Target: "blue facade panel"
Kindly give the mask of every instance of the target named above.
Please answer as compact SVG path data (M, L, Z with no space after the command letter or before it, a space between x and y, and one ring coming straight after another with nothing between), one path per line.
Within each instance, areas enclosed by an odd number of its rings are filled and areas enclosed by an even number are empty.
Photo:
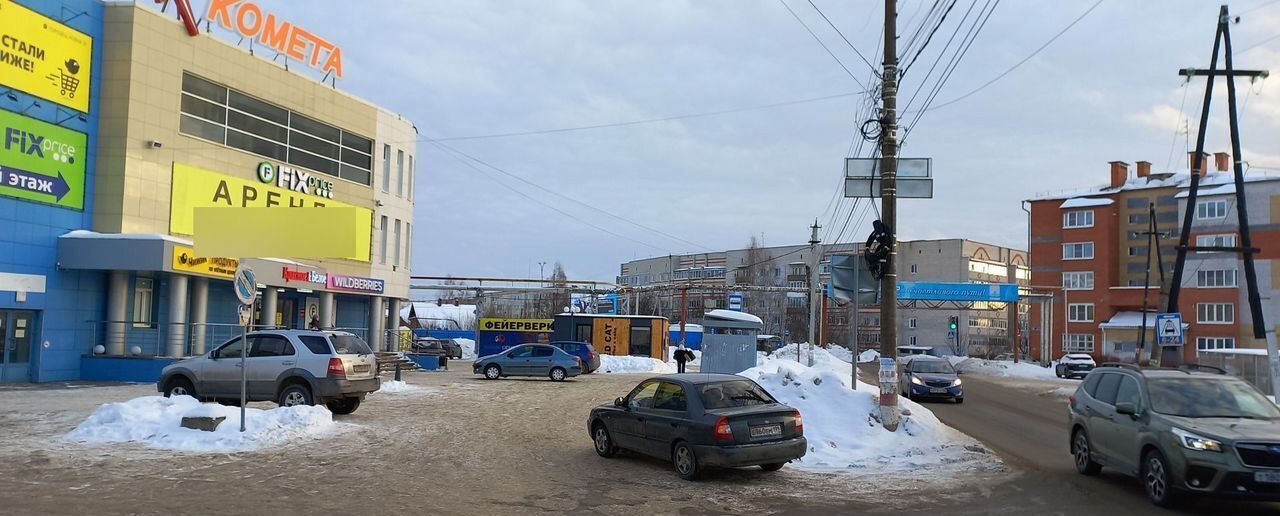
M89 84L90 110L81 121L80 113L16 90L5 91L0 97L0 109L87 134L84 210L80 211L0 196L0 272L45 276L44 294L28 293L22 302L13 291L0 292L0 310L28 310L36 313L31 358L26 374L19 377L7 376L8 381L55 381L79 378L79 356L88 351L92 328L84 321L100 318L103 287L102 273L57 270L56 243L59 236L69 231L91 228L97 145L98 107L100 100L102 60L103 5L93 0L18 0L18 3L93 37L92 76Z

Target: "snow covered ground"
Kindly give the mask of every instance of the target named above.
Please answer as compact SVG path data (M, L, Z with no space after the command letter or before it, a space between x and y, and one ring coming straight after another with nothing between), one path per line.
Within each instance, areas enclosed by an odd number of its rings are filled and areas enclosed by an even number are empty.
M462 347L462 359L467 360L471 360L476 358L476 344L474 340L465 338L457 338L452 339Z
M1008 361L989 360L959 356L949 356L948 358L956 368L963 372L994 376L1033 379L1058 380L1053 368L1046 368L1034 363L1024 362L1015 363Z
M82 423L63 437L67 441L92 445L136 443L147 447L194 453L227 453L260 450L279 447L304 440L317 439L337 434L343 426L334 422L331 413L322 406L279 407L267 410L246 408L246 432L239 432L240 408L198 402L195 398L184 396L168 398L160 396L145 396L123 402L103 404ZM213 433L180 427L183 416L190 417L226 417Z
M601 365L597 372L608 373L676 373L674 362L668 363L650 357L632 356L619 356L600 354Z
M807 367L808 345L802 345L801 361L796 360L796 351L793 344L762 360L758 366L738 374L754 380L781 402L798 409L804 418L805 432L810 448L806 456L791 465L809 471L831 472L840 471L862 473L938 471L994 471L1003 467L999 460L978 442L940 422L928 408L904 399L898 400L904 411L903 422L897 432L887 432L879 423L878 388L858 381L856 390L851 389L852 364L819 347L814 353L814 367Z
M859 354L858 363L867 363L874 362L878 360L880 355L878 351L874 350L867 350Z

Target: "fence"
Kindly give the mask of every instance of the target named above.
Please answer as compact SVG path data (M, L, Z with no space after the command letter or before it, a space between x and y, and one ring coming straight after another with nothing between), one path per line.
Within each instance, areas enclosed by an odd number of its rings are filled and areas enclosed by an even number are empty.
M1239 377L1253 385L1266 394L1272 394L1272 380L1267 356L1262 354L1249 354L1206 352L1199 352L1198 360L1200 364L1222 368L1232 375Z

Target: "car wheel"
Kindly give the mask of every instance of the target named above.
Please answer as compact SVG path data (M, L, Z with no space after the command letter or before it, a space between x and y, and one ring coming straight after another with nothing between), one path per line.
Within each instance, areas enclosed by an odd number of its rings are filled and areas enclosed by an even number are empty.
M598 423L594 426L593 433L593 440L596 453L602 457L609 458L615 456L618 450L616 446L612 441L611 436L606 427L603 423Z
M164 390L164 397L183 396L181 395L196 397L196 392L189 379L179 376L169 380Z
M497 380L502 376L501 369L498 365L494 364L490 364L485 367L483 371L485 378L492 380Z
M310 389L304 385L297 384L293 384L282 390L277 401L278 405L284 407L288 407L302 405L314 405L314 401Z
M337 415L345 415L353 413L361 404L361 399L357 397L345 397L337 400L331 400L326 403L326 407L333 413Z
M1097 475L1101 470L1102 466L1091 459L1091 446L1086 431L1081 429L1076 431L1071 444L1071 450L1078 473L1088 476Z
M1176 501L1178 492L1172 484L1172 479L1165 458L1158 450L1151 450L1143 457L1142 473L1141 478L1147 495L1151 502L1160 507L1172 507Z
M781 469L786 463L770 463L768 464L764 464L760 465L760 468L765 471L770 472L777 471Z
M1062 367L1061 366L1057 366L1056 368L1055 366L1055 375L1059 378L1063 378L1064 376L1064 372Z
M684 442L678 442L675 447L672 454L672 462L677 473L682 479L691 481L697 479L700 472L699 465L694 451L691 446Z
M550 370L549 374L549 378L553 381L561 382L565 380L567 374L564 368L559 367L555 367Z

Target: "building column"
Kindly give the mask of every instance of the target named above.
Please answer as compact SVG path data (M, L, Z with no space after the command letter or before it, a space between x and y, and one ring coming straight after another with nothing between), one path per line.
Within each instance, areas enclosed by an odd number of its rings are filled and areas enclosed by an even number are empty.
M190 286L191 303L189 317L191 324L191 347L190 354L194 356L204 355L206 348L208 309L208 295L209 279L202 277L193 277Z
M264 289L261 301L261 319L260 326L271 327L276 325L276 316L278 304L278 289L269 286Z
M127 271L110 271L108 279L106 321L104 330L106 354L113 356L124 356L125 348L127 325L128 294L129 288Z
M369 301L368 336L367 340L371 348L377 351L385 351L389 350L393 351L392 346L398 344L394 339L386 339L385 335L383 298L376 296L370 296Z
M185 343L188 308L187 304L188 284L188 277L180 274L169 274L168 317L164 330L166 346L166 356L173 357L181 357L185 355L186 348Z
M385 320L385 327L389 329L399 329L401 325L399 313L400 313L402 307L400 299L390 298L386 300L388 308Z
M322 329L332 329L335 324L335 300L334 293L330 292L320 292L320 325Z

